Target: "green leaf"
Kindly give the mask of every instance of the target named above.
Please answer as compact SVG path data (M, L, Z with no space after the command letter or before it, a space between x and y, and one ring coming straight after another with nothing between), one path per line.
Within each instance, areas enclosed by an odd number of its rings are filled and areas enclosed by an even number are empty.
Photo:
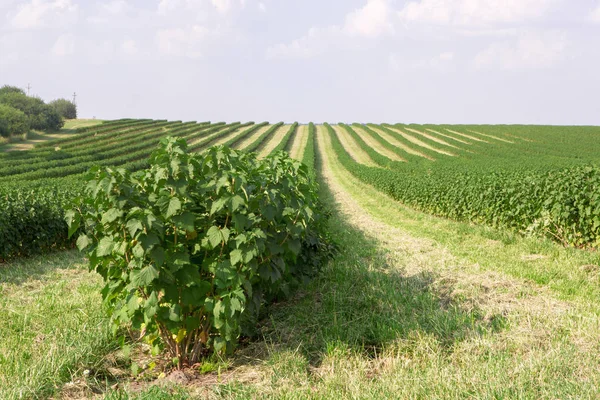
M214 248L220 245L222 241L222 237L221 232L219 228L215 226L212 226L208 231L206 235L212 248Z
M132 219L127 222L126 227L129 233L132 237L135 237L136 233L139 231L143 230L143 226L141 221L138 219Z
M225 198L219 198L212 203L211 210L210 214L213 215L223 209L227 201L227 199Z
M245 199L239 195L236 195L232 197L231 202L231 212L234 213L236 212L238 208L245 204Z
M103 237L100 241L97 248L96 255L99 257L103 257L111 254L114 246L114 243L111 237Z
M75 212L74 210L68 210L65 214L65 219L67 223L68 227L68 236L69 238L79 229L80 225L81 217L80 219L80 214Z
M158 278L159 272L157 268L153 265L149 265L139 270L133 270L130 274L131 283L137 287L145 287L151 284L154 280Z
M172 197L169 201L168 206L166 212L164 212L165 218L169 218L176 214L177 212L181 210L181 201L176 197Z
M145 318L150 319L155 315L158 310L158 299L157 295L155 291L152 291L151 295L148 298L145 302L144 307L144 314Z
M140 259L144 257L145 252L142 246L138 242L138 244L134 246L132 250L134 257L139 258L141 258Z
M176 216L172 218L173 222L177 225L177 227L184 230L188 232L193 232L195 229L195 220L196 218L194 214L190 212L185 212L180 215Z
M242 251L239 249L235 249L237 250L233 250L230 254L230 261L232 265L234 265L242 261Z
M83 234L81 235L80 235L76 243L77 246L80 251L82 251L88 247L92 242L89 236Z
M105 212L102 216L101 224L106 224L111 223L115 221L123 215L123 211L115 208L112 208Z

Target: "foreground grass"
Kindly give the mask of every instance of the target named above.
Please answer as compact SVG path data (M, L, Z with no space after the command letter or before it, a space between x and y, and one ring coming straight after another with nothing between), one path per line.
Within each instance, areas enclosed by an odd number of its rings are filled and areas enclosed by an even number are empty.
M21 260L0 266L0 355L0 399L25 398L46 398L58 392L66 382L74 382L83 378L84 369L93 370L102 357L115 347L101 303L100 292L101 284L97 276L89 273L82 266L84 261L78 252L65 252Z

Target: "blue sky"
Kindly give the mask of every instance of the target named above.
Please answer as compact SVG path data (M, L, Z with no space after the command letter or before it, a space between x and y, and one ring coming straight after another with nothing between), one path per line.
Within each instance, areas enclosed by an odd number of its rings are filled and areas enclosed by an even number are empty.
M32 93L48 100L78 93L79 116L103 118L136 117L189 120L260 121L478 123L600 124L600 0L265 0L85 0L0 0L0 84L32 85Z

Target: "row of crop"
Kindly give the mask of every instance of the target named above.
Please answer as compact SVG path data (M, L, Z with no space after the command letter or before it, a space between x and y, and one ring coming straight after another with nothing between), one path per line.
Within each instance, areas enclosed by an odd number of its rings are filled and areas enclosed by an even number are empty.
M25 256L68 247L72 244L67 235L67 228L64 218L64 208L78 193L82 186L79 180L62 180L54 182L39 182L31 184L21 182L17 185L0 185L0 262L18 256Z
M263 133L253 142L247 146L244 150L248 152L253 152L258 151L264 147L266 143L270 140L275 133L283 124L283 121L273 125Z
M123 127L102 132L96 131L93 135L85 137L80 137L67 143L54 142L56 146L50 147L34 148L31 152L32 156L46 157L54 152L58 149L65 152L86 147L92 147L100 143L104 143L114 139L123 139L129 136L137 135L150 130L155 130L159 128L171 127L177 125L185 125L178 121L158 121L152 123Z
M53 148L57 146L65 146L74 141L79 141L84 138L94 136L106 134L118 130L129 129L129 128L146 126L169 121L163 120L134 120L119 124L103 124L95 126L84 132L78 132L69 137L61 139L46 142L39 144L34 151L42 151L45 147Z
M19 164L12 167L9 162L5 164L6 166L0 169L0 177L4 178L12 176L17 177L23 176L26 179L37 179L27 177L34 175L40 170L53 171L64 166L69 166L73 167L85 162L91 162L97 160L105 160L122 153L127 150L131 150L131 146L137 147L164 135L163 127L142 132L142 140L138 141L130 141L134 145L116 146L109 142L94 146L89 145L79 150L74 154L66 153L59 151L54 152L62 155L59 157L53 157L46 160L42 159L36 162L29 164ZM44 175L48 177L53 175Z
M229 125L220 129L213 134L205 136L201 140L192 142L189 147L189 151L196 152L211 146L217 142L221 139L224 138L240 129L250 126L254 125L254 122L242 123L237 122Z
M283 137L279 144L273 149L272 153L283 150L287 151L289 153L290 147L289 149L289 145L291 145L293 136L295 136L299 126L298 122L294 122L290 127L288 131Z
M118 166L139 160L146 157L150 151L157 143L159 138L169 135L176 136L185 136L183 133L193 131L197 128L184 128L182 132L175 131L171 132L165 131L161 128L146 137L142 140L129 145L116 147L112 146L107 150L94 156L87 155L79 158L68 159L66 165L59 161L54 161L44 168L40 168L30 171L7 177L13 179L18 178L24 180L32 180L45 178L60 177L82 173L86 171L91 167L95 165L108 166Z
M255 132L263 127L268 125L268 122L261 122L263 123L256 124L247 129L240 134L239 135L235 135L224 143L225 146L230 147L237 148L241 142L245 140L249 137Z
M529 172L501 171L494 173L482 173L478 170L458 169L417 169L406 168L392 169L372 168L356 163L345 150L331 126L326 125L334 150L343 166L361 180L407 205L435 215L499 227L505 227L524 233L528 232L541 234L565 244L580 247L600 247L600 168L594 166L569 168L543 172L533 171Z
M137 131L133 133L125 133L121 136L109 138L92 143L83 145L68 152L62 149L54 151L44 157L39 157L29 160L22 160L25 162L8 162L0 163L0 177L4 177L12 175L16 175L42 169L71 165L86 161L99 160L108 157L105 153L111 153L131 143L146 143L151 140L164 136L166 128L171 132L182 129L196 129L196 127L183 126L179 123L172 123L167 125L163 125L159 127L145 130Z
M105 136L109 137L126 133L135 133L150 129L156 126L163 126L170 123L165 121L153 122L146 121L140 124L131 124L124 127L103 128L103 129L85 134L74 134L68 138L55 140L40 144L28 151L4 153L5 157L0 157L0 164L13 166L22 165L27 165L40 160L56 159L65 158L65 153L64 151L72 147L102 141ZM53 146L48 146L50 142ZM62 152L56 149L64 150Z

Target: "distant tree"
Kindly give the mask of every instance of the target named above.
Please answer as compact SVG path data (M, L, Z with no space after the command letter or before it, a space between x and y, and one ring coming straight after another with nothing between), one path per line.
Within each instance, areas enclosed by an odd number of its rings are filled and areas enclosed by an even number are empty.
M8 92L0 95L0 104L4 104L19 110L26 114L29 119L29 125L31 129L44 130L59 130L64 124L60 115L53 107L44 103L42 99L35 97L26 96L25 94L13 91Z
M56 109L49 105L45 105L44 109L42 113L45 128L42 129L49 131L56 131L61 129L64 125L64 119Z
M26 95L25 91L19 87L7 85L5 85L0 88L0 96L7 93L19 93L23 95Z
M0 136L5 137L9 137L12 135L17 135L25 133L29 131L29 119L25 113L20 110L4 104L0 104Z
M56 99L48 104L53 107L63 118L68 119L77 119L77 107L73 102L66 99Z

